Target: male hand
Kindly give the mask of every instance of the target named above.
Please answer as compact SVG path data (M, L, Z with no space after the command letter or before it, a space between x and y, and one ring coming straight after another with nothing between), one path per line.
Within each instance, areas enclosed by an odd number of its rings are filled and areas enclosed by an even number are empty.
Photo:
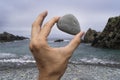
M32 26L31 38L30 45L30 49L33 55L35 60L36 60L36 62L39 72L39 80L60 80L61 77L64 73L67 67L68 62L73 53L73 52L79 45L81 40L81 36L82 37L84 33L82 32L78 33L71 41L67 46L58 48L53 48L49 46L47 42L47 38L51 30L51 29L55 23L59 20L59 17L55 17L48 21L46 24L42 25L42 24L44 20L47 15L47 11L46 11L42 13L41 13L34 22Z

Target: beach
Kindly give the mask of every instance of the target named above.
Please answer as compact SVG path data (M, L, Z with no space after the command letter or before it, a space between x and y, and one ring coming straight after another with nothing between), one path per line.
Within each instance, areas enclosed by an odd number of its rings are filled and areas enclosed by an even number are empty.
M81 45L77 48L69 61L68 67L65 73L61 79L62 80L120 80L120 50L109 49L95 48L90 46L90 44L81 43ZM0 43L0 80L37 80L38 72L37 68L35 64L35 61L30 51L29 50L29 40L21 40L23 41L8 42L4 43ZM48 42L50 46L55 47L59 47L67 45L69 42L69 40L66 40L62 42L54 42L53 40Z
M68 0L70 1L64 0L53 0L49 2L49 0L1 0L0 5L1 10L0 15L0 80L38 80L38 76L39 72L36 65L36 59L39 63L39 66L46 70L44 71L51 72L55 68L54 74L61 71L56 69L60 68L63 69L65 65L61 67L63 63L62 61L68 62L67 68L64 74L60 80L120 80L120 6L120 0ZM65 59L66 53L71 53L67 55L67 59ZM78 43L80 39L80 44ZM46 45L49 46L50 47L46 47ZM70 52L72 50L73 54ZM43 65L41 64L46 63ZM69 59L69 61L66 60Z
M116 68L105 67L101 66L85 65L81 65L69 64L67 69L61 80L119 80L120 78L120 69ZM13 69L8 69L0 71L0 80L37 80L38 71L36 67L31 67L25 68L26 67L22 68L15 69L11 68Z

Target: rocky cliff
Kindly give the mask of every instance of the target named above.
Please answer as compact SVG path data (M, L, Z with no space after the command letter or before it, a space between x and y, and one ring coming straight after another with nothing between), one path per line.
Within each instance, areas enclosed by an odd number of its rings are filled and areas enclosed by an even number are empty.
M4 32L0 34L0 42L7 42L17 40L21 40L28 39L28 38L21 36L16 36L12 34L5 32Z
M100 35L100 32L98 32L94 30L93 30L90 28L89 28L86 33L84 37L84 40L82 40L86 43L92 43L95 38Z
M108 22L105 27L103 31L100 35L99 37L95 38L92 44L92 46L96 47L109 48L120 49L120 16L116 17L109 18Z

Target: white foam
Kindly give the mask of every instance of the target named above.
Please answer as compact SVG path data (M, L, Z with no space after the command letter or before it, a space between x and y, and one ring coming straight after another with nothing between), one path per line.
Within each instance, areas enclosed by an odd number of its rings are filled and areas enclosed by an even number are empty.
M79 60L82 62L88 63L99 64L97 63L106 64L120 64L120 63L117 62L104 60L96 58L89 59L85 58Z
M83 58L76 61L71 61L71 60L69 61L76 64L80 64L78 63L82 64L80 63L85 64L83 63L88 64L101 64L106 65L107 64L112 65L116 64L114 65L120 65L120 63L115 61L109 61L104 59L94 58L96 57L90 59L86 58Z
M35 63L35 61L34 60L30 60L18 59L2 59L4 60L0 60L0 62L5 62L5 63L9 62L16 63Z
M85 58L79 60L82 60L80 61L91 63L96 63L105 62L103 60L96 58L89 59Z
M65 42L69 42L71 40L64 40Z
M25 55L21 57L23 58L21 59L25 59L25 60L29 59L33 59L33 56L29 55Z
M11 57L16 57L16 54L10 53L0 53L0 58Z

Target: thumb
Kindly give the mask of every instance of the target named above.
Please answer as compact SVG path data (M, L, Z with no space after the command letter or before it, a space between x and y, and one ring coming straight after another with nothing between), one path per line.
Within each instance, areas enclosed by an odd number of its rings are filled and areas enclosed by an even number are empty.
M79 45L81 41L81 39L84 34L84 32L81 32L77 34L66 47L69 49L66 49L71 51L69 52L73 52Z

